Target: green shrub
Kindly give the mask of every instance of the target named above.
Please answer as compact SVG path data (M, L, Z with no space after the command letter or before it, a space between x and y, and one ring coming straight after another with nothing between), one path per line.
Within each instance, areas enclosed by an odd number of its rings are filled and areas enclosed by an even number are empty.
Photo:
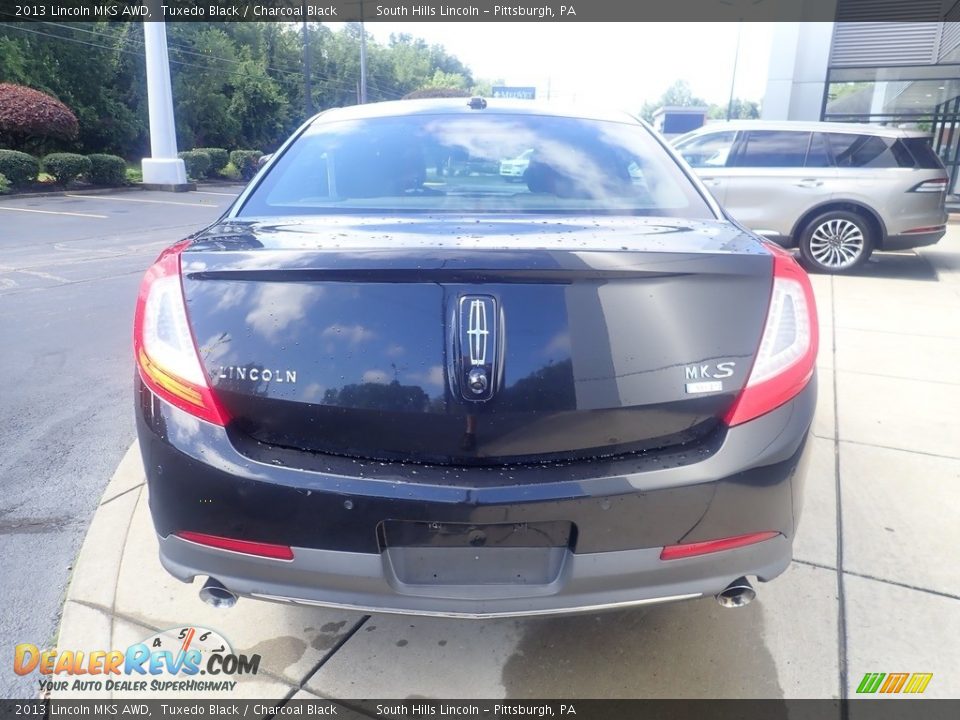
M40 164L38 159L28 154L12 150L0 149L0 174L4 175L12 187L20 187L35 181L40 171Z
M222 148L195 148L196 151L204 152L209 155L211 162L209 170L215 174L219 174L229 162L229 155L228 151Z
M93 154L88 156L91 166L88 178L92 184L110 186L121 186L126 184L126 162L118 156L106 154Z
M188 177L195 179L205 178L211 167L211 159L210 155L203 151L197 150L179 152L178 156L184 161Z
M10 190L10 184L6 177L0 172L0 195L7 194Z
M135 168L131 168L127 167L125 171L125 178L128 183L142 183L142 170Z
M260 151L252 150L234 150L229 155L230 161L238 170L243 180L250 180L256 173L258 169L257 163L262 154Z
M232 162L228 162L226 166L220 171L220 176L226 179L237 181L241 179L241 174L239 170Z
M43 170L53 176L57 184L65 185L82 175L90 174L92 164L89 158L74 153L54 153L44 157L42 161Z

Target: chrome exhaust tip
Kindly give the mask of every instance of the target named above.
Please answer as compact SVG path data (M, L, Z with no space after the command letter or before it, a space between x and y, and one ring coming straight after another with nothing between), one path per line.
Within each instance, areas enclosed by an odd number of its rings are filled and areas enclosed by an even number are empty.
M727 608L736 608L745 606L751 602L756 596L756 591L746 577L740 577L732 582L722 591L716 595L716 599L720 606Z
M234 606L237 602L238 596L229 590L221 583L210 576L207 580L199 592L200 599L212 607L220 609L228 609Z

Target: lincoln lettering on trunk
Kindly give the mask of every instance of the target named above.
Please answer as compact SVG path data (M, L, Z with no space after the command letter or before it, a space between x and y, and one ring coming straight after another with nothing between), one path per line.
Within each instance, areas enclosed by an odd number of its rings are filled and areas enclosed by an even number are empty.
M218 379L241 380L246 380L254 382L297 383L297 370L273 369L254 366L222 366L218 374Z

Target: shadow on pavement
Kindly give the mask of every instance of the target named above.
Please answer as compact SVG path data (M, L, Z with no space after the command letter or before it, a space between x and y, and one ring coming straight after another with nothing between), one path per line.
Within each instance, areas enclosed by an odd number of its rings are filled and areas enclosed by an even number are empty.
M920 255L912 253L876 253L861 268L849 274L850 277L858 277L878 279L895 279L938 282L940 278L936 270L927 259Z
M759 603L733 611L721 609L712 599L592 615L530 620L523 623L523 638L503 669L502 680L509 697L654 698L776 698L784 696L778 681L774 660L764 642L764 630Z

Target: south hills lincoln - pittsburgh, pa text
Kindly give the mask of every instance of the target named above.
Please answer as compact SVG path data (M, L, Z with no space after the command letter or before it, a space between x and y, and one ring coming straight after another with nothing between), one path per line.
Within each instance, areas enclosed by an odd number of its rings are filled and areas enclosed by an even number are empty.
M573 5L559 5L556 10L551 6L521 6L497 5L490 9L481 9L472 5L455 6L407 5L375 5L375 17L478 17L487 16L515 18L533 18L540 19L558 17L576 17L576 11Z

